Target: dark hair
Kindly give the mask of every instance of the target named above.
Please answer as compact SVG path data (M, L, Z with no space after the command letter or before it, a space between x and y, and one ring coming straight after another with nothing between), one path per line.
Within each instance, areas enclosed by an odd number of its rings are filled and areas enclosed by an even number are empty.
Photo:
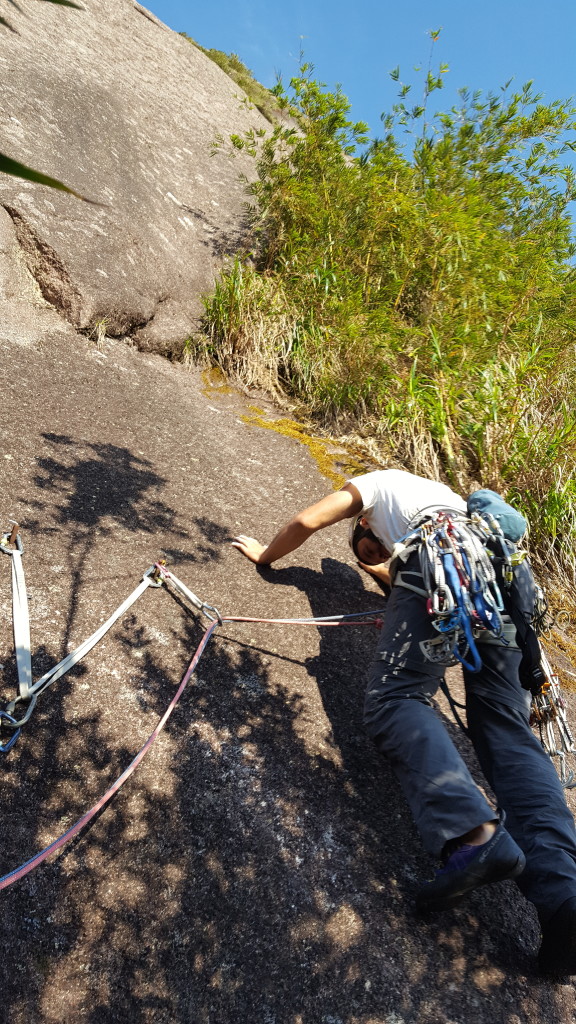
M359 517L354 527L351 539L351 546L355 556L361 560L358 550L358 544L362 539L367 538L377 543L381 543L371 529L371 528L362 524Z

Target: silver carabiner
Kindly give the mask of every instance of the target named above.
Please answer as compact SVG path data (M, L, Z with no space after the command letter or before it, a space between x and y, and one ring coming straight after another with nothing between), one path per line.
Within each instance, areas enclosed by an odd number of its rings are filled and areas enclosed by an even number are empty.
M212 622L217 621L219 625L223 625L223 620L217 608L206 603L202 602L201 612ZM214 614L210 614L212 611Z
M14 520L9 519L9 522L13 524L12 529L9 533L7 532L0 537L0 549L9 555L13 554L14 550L23 555L24 549L19 530L19 524ZM12 544L12 547L7 546Z
M25 698L18 696L6 706L6 712L0 712L0 715L3 714L10 719L14 726L20 728L28 722L36 705L38 694L36 693L27 698ZM21 719L12 718L18 704L24 700L28 700L28 707L25 713Z
M446 586L438 586L432 596L431 605L433 614L440 617L444 617L448 616L454 611L455 605L451 590Z

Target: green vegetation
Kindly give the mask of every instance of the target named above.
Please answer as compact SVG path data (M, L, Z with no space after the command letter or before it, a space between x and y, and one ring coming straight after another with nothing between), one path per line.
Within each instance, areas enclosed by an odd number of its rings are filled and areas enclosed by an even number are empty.
M232 145L253 155L257 179L249 185L252 250L233 261L205 302L204 352L236 379L291 398L323 424L358 433L377 444L382 461L445 476L462 490L487 485L515 499L531 519L533 548L547 563L576 577L576 388L575 338L576 282L568 205L575 195L574 175L562 157L575 144L566 140L576 126L576 111L563 101L544 105L528 83L518 92L484 96L460 92L460 106L426 120L429 94L442 87L444 69L426 75L422 102L407 106L408 85L400 86L400 101L384 119L385 137L366 146L366 126L349 121L349 104L339 89L331 93L314 80L312 66L304 64L291 85L290 105L297 125L232 137ZM408 133L412 151L406 156L397 143L399 125ZM275 91L282 104L289 101L280 84Z
M278 99L273 93L256 80L251 70L234 53L228 54L214 48L206 49L185 33L180 34L221 68L246 94L251 102L263 115L266 119L272 122L277 118L280 110Z
M89 203L92 205L102 205L95 201L91 200L77 192L57 179L46 175L5 155L0 152L0 172L50 187L57 190L66 192L81 200ZM61 2L61 0L50 0L50 2Z

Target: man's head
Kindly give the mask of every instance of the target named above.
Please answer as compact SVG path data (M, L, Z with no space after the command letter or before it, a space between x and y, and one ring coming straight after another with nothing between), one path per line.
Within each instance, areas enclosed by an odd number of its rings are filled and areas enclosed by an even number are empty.
M389 553L381 542L371 530L365 517L361 515L351 521L349 536L350 545L357 559L367 565L375 565L383 563L390 557Z

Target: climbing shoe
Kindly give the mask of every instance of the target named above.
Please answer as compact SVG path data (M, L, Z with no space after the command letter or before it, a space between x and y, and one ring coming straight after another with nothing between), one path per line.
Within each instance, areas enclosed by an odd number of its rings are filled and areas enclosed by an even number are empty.
M422 886L416 897L416 907L421 912L431 912L449 909L457 905L467 893L481 886L506 879L515 878L523 871L526 862L524 855L519 847L504 828L502 818L490 840L480 846L462 845L449 855L433 879Z
M569 898L542 927L542 940L538 957L538 964L541 973L551 977L560 977L572 975L576 975L576 898Z

